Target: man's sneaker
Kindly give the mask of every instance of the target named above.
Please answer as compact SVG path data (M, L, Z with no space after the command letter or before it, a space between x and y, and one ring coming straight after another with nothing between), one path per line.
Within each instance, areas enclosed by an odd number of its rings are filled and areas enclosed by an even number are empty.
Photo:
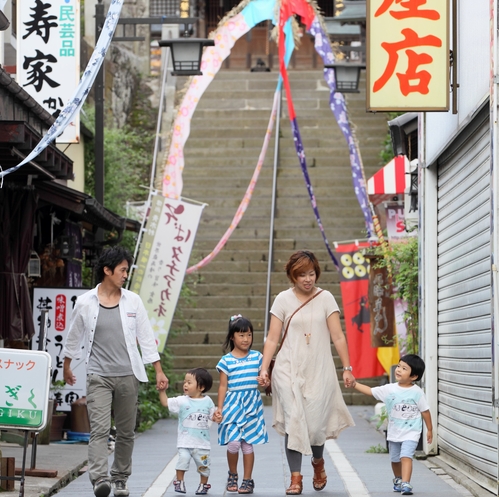
M127 486L127 482L124 480L116 480L113 482L114 496L129 496L129 490Z
M186 491L185 484L183 480L174 480L173 483L175 492L184 493L185 495Z
M197 495L206 495L211 487L211 485L210 484L206 484L200 483L198 488L195 493Z
M93 487L94 495L97 497L108 497L111 491L111 485L110 481L106 478L100 478L94 483Z
M401 485L401 495L413 495L413 487L407 482L402 482Z
M396 492L401 492L401 486L402 482L401 478L397 477L393 479L393 491Z

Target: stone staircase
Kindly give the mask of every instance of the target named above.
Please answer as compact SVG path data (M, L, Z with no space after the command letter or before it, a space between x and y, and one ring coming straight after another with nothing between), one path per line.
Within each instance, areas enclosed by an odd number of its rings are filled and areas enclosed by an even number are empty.
M191 133L185 148L184 197L207 203L202 216L191 258L191 265L209 254L229 226L251 178L258 159L270 115L278 73L255 73L225 70L220 72L202 97L191 122ZM206 367L213 374L215 382L211 394L216 396L218 384L215 366L222 354L221 345L225 338L229 316L240 313L252 320L255 329L254 348L262 350L265 313L274 148L273 136L250 204L242 220L225 247L215 260L188 278L196 294L193 306L181 300L179 304L184 321L176 317L173 328L183 331L170 337L168 344L174 354L174 372L181 374L191 367ZM364 220L353 190L348 148L328 104L329 93L320 70L308 71L290 71L291 88L312 182L326 234L330 242L365 238ZM322 269L319 285L331 291L342 308L341 297L337 272L326 250L312 210L294 147L288 115L286 98L283 92L278 169L273 268L271 279L271 300L289 285L282 267L292 252L299 249L309 249L316 253ZM347 101L350 118L358 139L367 179L381 167L379 153L387 130L385 114L369 114L365 110L365 91L358 94L348 94ZM370 403L372 399L348 390L344 394L347 403Z

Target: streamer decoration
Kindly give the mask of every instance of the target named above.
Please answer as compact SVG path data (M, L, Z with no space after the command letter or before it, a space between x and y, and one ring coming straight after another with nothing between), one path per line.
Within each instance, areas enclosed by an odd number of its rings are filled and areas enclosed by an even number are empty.
M187 86L187 90L172 128L172 139L164 170L163 185L163 194L168 197L179 198L182 191L182 173L184 166L183 148L190 132L190 121L200 98L219 70L223 61L229 54L236 41L258 23L269 19L278 25L278 41L280 76L278 83L278 90L282 81L286 92L290 119L296 151L314 214L328 253L338 269L338 263L327 239L320 216L315 195L309 177L304 146L301 137L286 68L294 46L292 23L294 16L299 15L308 32L315 38L314 47L326 65L334 63L335 59L333 51L315 2L308 0L253 0L249 2L245 0L225 17L211 36L215 41L215 46L206 48L202 60L203 75L192 77ZM345 100L342 94L336 91L334 73L334 68L324 68L324 76L330 90L330 107L348 144L354 190L363 214L368 237L382 234L367 195L365 177L358 147L349 123ZM263 161L270 128L268 128L258 163L245 195L228 229L210 254L201 261L188 269L189 273L199 269L214 259L226 243L242 218L251 198L259 173L259 164ZM273 125L271 118L269 126ZM275 18L277 12L278 23Z
M39 155L54 139L58 137L71 122L80 110L88 95L100 68L104 60L115 31L120 15L124 0L112 0L107 14L105 22L95 48L73 96L61 111L56 120L30 154L17 165L4 171L0 170L0 178L16 171Z

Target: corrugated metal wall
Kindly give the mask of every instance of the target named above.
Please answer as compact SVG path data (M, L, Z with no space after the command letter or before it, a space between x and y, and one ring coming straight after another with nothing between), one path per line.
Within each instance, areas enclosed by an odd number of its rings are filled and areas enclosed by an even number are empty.
M473 121L438 160L438 429L440 453L463 463L472 474L476 472L496 482L498 461L497 426L492 419L491 317L490 256L490 149L488 107L485 107Z

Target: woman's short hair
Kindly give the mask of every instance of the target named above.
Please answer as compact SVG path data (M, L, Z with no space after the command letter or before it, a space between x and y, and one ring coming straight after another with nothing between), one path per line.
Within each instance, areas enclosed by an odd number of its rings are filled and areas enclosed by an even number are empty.
M304 250L300 250L291 255L285 266L286 273L289 279L293 284L297 282L297 277L299 274L313 269L316 274L316 280L318 282L321 272L318 260L312 252Z

